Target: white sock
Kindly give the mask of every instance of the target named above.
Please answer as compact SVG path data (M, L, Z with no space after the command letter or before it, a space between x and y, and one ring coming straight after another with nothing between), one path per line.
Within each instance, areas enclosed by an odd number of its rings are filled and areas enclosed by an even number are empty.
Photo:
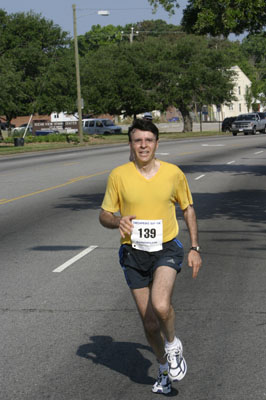
M175 336L174 340L172 342L168 342L166 339L165 344L165 348L169 348L167 349L174 347L176 347L178 343L178 340L176 336Z
M159 369L161 373L165 372L166 370L168 373L168 362L164 363L166 364L159 364Z

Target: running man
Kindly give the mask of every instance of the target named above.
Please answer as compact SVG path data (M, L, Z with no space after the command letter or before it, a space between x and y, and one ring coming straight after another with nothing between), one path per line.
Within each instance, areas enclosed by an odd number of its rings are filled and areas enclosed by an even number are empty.
M136 119L128 132L130 149L134 156L134 160L116 168L110 173L100 215L100 222L104 227L112 229L119 229L121 237L121 245L119 253L121 265L142 321L146 337L159 363L159 372L157 380L151 389L155 393L170 393L172 382L179 381L185 376L187 369L186 361L183 356L183 347L180 339L175 336L175 314L171 301L176 276L180 271L184 255L184 251L181 243L176 237L179 229L174 205L178 203L183 213L190 237L191 247L188 256L188 264L192 269L192 278L196 277L201 266L201 262L196 215L193 206L192 198L185 175L177 166L157 159L155 153L158 147L159 135L158 128L150 121ZM119 216L114 214L120 212Z

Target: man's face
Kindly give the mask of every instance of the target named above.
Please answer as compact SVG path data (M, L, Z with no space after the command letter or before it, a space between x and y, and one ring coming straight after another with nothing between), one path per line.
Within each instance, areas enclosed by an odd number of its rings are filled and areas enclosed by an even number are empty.
M131 139L130 146L133 153L136 161L141 164L146 165L155 157L155 153L158 147L158 142L155 135L149 131L142 131L137 129L131 133Z

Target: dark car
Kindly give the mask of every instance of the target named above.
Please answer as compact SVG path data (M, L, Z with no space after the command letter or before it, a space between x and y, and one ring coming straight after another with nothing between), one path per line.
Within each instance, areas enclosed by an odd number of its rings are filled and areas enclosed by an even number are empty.
M36 136L45 136L51 134L59 134L59 130L58 129L48 128L46 129L36 130L35 133Z
M266 112L258 112L259 115L261 119L266 119Z
M0 125L1 130L8 130L8 124L6 122L2 122L1 120ZM15 127L15 125L11 124L10 123L10 127L11 129Z
M224 119L222 123L222 132L229 132L231 131L231 127L232 123L236 120L237 117L228 117Z

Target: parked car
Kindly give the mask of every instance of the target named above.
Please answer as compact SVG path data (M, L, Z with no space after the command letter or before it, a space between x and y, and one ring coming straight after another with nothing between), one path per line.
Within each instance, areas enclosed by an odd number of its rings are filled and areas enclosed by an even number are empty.
M45 136L51 134L59 134L59 130L58 129L54 129L48 128L46 129L36 130L35 133L36 136Z
M237 117L235 116L233 117L229 117L225 118L222 122L222 132L230 132L231 130L231 126L234 121L235 121Z
M266 119L266 112L258 112L258 116L259 115L261 119Z
M145 112L143 116L143 119L152 121L153 119L152 113L148 112Z
M8 130L8 124L5 122L0 122L0 129L3 130ZM15 126L16 125L10 124L10 128L13 129Z
M118 126L117 126L109 119L84 119L82 122L83 128L83 132L86 134L118 134L122 133L122 128Z
M238 132L242 132L246 135L251 134L255 135L257 131L258 132L266 133L266 120L264 117L264 115L260 116L259 113L255 113L242 114L238 116L231 126L231 130L233 135L236 136ZM263 114L265 113L260 113Z
M12 131L14 133L19 133L24 132L28 124L26 123L23 124L18 127L14 127ZM30 124L28 128L27 132L32 133L32 125Z

